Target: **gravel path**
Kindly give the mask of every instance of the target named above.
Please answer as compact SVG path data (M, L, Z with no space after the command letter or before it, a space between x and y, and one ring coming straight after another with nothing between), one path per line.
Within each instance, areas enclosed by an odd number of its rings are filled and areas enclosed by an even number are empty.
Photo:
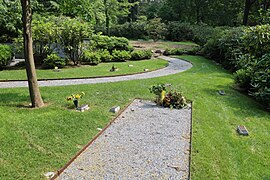
M115 82L140 79L145 79L164 76L178 73L190 69L192 66L192 64L188 62L175 58L173 58L165 56L160 56L159 58L169 61L169 63L168 67L155 71L139 74L130 75L124 76L113 77L95 78L83 79L61 80L55 80L39 81L39 86L64 86L68 85L85 84L94 84L98 83ZM27 81L11 81L9 82L0 82L0 88L7 88L24 87L28 87Z
M188 108L179 110L159 107L149 101L135 100L96 140L61 173L58 179L104 179L108 180L115 179L172 179L188 179L189 173L190 138L191 116L191 108Z

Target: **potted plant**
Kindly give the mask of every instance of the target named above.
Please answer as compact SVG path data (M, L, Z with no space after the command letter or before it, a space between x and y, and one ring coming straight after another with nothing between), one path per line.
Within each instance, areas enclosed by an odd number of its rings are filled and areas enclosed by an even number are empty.
M81 99L85 94L86 93L82 92L79 94L73 94L66 98L67 101L73 101L74 104L77 109L79 105L79 99Z

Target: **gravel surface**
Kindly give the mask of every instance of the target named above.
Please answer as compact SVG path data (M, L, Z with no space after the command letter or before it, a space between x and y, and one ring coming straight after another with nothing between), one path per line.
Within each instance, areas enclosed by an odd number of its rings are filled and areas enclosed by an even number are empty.
M159 58L169 61L169 66L165 68L156 71L148 72L140 74L129 75L123 76L113 77L95 78L83 79L61 80L55 80L39 81L39 86L64 86L68 85L85 84L94 84L98 83L115 82L140 79L145 79L164 76L178 73L190 69L192 66L192 64L188 62L175 58L173 58L165 56L160 56ZM28 87L27 81L11 81L9 82L0 82L0 88L7 88L24 87Z
M141 100L135 100L95 141L60 174L59 179L104 179L108 180L115 179L162 179L188 179L189 171L190 139L191 113L191 108L187 108L179 110L159 107L152 102Z

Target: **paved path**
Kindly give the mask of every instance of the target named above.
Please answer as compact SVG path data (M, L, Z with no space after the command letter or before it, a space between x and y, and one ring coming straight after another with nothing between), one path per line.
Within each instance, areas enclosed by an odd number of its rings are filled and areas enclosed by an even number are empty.
M60 80L55 80L39 81L39 86L64 86L68 85L85 84L92 84L110 82L115 82L140 79L145 79L164 76L178 73L190 69L192 66L192 64L188 62L175 58L173 58L165 56L162 56L158 58L160 58L169 61L169 63L168 67L155 71L139 74L130 75L113 77L96 78L82 79ZM5 88L24 87L28 87L27 81L12 81L10 82L0 82L0 88Z
M188 179L189 175L190 138L191 116L191 108L179 109L181 110L160 107L149 101L139 100L135 100L116 120L63 171L58 178L62 180L81 179L102 179L106 180L115 179L123 180L150 179L169 179L173 180Z

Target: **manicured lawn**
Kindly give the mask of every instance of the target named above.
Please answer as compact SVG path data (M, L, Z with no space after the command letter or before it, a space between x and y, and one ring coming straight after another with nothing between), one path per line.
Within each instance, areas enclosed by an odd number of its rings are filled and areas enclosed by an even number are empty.
M60 87L41 87L42 96L49 106L41 109L28 109L21 106L29 103L28 88L6 89L1 89L0 104L0 179L38 179L43 178L43 173L50 171L55 171L61 167L98 132L97 128L102 128L114 116L108 112L109 108L115 105L121 105L122 108L134 98L139 97L147 99L154 99L153 95L149 93L148 88L157 83L171 83L175 89L181 89L186 96L193 101L193 126L192 149L191 179L269 179L270 175L270 150L270 114L262 109L260 105L250 98L238 92L231 88L233 82L232 75L205 58L192 56L181 56L194 64L193 68L180 74L151 79L104 84L84 85ZM86 93L82 103L90 103L91 109L83 113L79 113L67 108L68 104L65 100L66 95L82 91ZM236 134L235 129L238 124L246 125L251 135L245 138ZM221 96L216 93L221 89L226 92L226 96Z
M78 78L85 77L108 76L128 74L132 74L142 72L146 69L153 70L162 68L168 65L168 62L164 60L158 59L153 60L133 61L124 62L102 63L96 66L91 66L71 67L62 69L60 72L55 72L52 70L37 70L37 75L39 79L48 79L69 78L73 78L77 77ZM24 70L7 70L3 71L0 71L0 80L26 80L26 71ZM108 71L111 69L111 68L113 64L120 70L113 72ZM128 67L128 65L133 65L133 67Z

